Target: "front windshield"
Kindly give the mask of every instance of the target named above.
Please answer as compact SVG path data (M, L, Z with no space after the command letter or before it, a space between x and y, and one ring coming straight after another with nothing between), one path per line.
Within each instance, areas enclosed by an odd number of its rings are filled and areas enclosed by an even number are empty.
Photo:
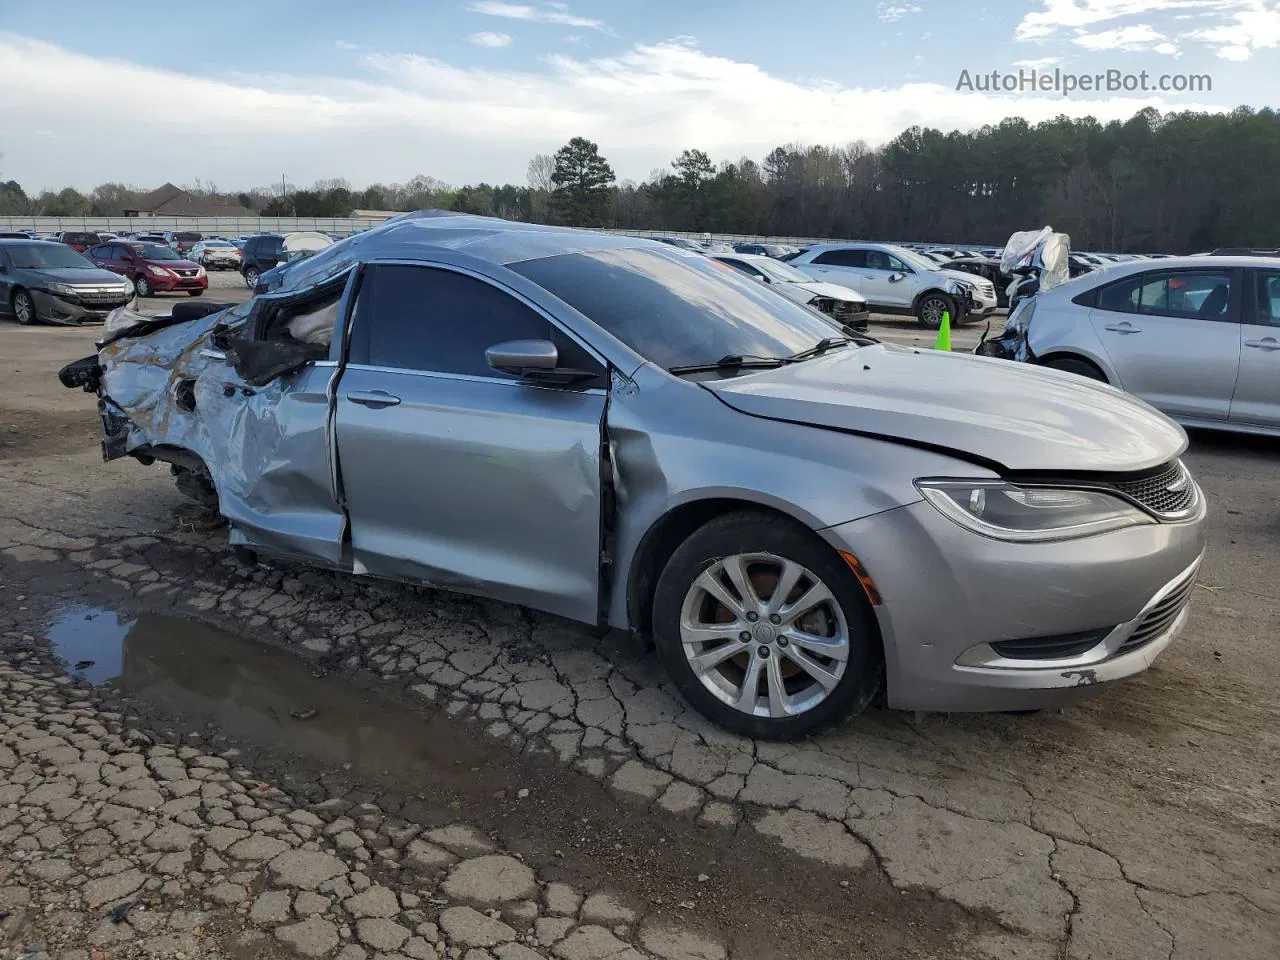
M813 278L804 274L795 268L770 260L754 260L750 264L776 282L799 283L806 283L813 282Z
M730 267L707 258L660 250L625 248L566 254L507 265L556 296L645 358L665 368L715 362L726 356L785 358L832 336L833 328L822 316L773 292Z
M892 246L884 248L889 252L917 270L931 272L939 269L939 265L923 256L905 248Z
M135 255L144 260L161 261L174 261L183 259L181 255L166 245L154 243L137 243L131 245Z
M53 269L76 268L99 269L92 261L72 248L59 243L41 242L34 242L29 244L4 245L4 250L9 254L14 268L37 269Z

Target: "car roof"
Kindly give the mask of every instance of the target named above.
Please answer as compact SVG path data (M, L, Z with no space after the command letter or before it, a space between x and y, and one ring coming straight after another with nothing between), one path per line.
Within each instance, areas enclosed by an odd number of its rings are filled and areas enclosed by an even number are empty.
M550 226L437 210L425 210L402 214L364 232L350 236L290 265L278 290L283 291L303 289L332 278L356 263L391 259L424 260L445 254L466 255L498 266L568 254L615 249L653 249L655 240L571 228Z

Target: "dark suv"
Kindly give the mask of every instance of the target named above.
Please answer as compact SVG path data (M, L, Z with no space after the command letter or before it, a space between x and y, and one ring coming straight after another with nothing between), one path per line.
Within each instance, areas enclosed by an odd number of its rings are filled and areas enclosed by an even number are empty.
M59 236L59 241L64 244L79 252L84 252L87 248L102 243L102 239L96 232L80 232L64 231Z
M286 259L283 236L276 234L264 234L250 237L246 242L242 250L242 260L240 271L247 285L252 289L260 276Z

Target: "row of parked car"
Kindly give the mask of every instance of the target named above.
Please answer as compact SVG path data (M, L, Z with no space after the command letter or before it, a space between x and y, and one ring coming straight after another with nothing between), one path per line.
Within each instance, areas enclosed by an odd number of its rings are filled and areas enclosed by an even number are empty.
M199 298L208 288L209 269L237 269L251 288L257 288L260 276L291 257L302 256L331 244L332 238L318 233L271 234L227 239L190 233L116 235L108 233L83 231L64 233L55 238L41 238L20 231L0 235L0 309L24 324L41 320L62 323L101 323L110 311L136 298L171 292Z

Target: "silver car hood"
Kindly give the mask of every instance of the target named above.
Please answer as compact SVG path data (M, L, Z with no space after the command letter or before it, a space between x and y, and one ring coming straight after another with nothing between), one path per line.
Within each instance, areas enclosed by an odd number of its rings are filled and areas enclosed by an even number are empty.
M777 284L777 286L793 287L818 296L860 304L866 304L866 298L861 294L847 287L833 283L821 281L803 282L797 282L785 284Z
M702 384L733 408L750 415L845 430L946 449L1014 471L1136 471L1166 463L1183 452L1188 440L1182 428L1147 404L1113 388L1080 377L1019 363L879 344L854 350L845 349L805 362Z

